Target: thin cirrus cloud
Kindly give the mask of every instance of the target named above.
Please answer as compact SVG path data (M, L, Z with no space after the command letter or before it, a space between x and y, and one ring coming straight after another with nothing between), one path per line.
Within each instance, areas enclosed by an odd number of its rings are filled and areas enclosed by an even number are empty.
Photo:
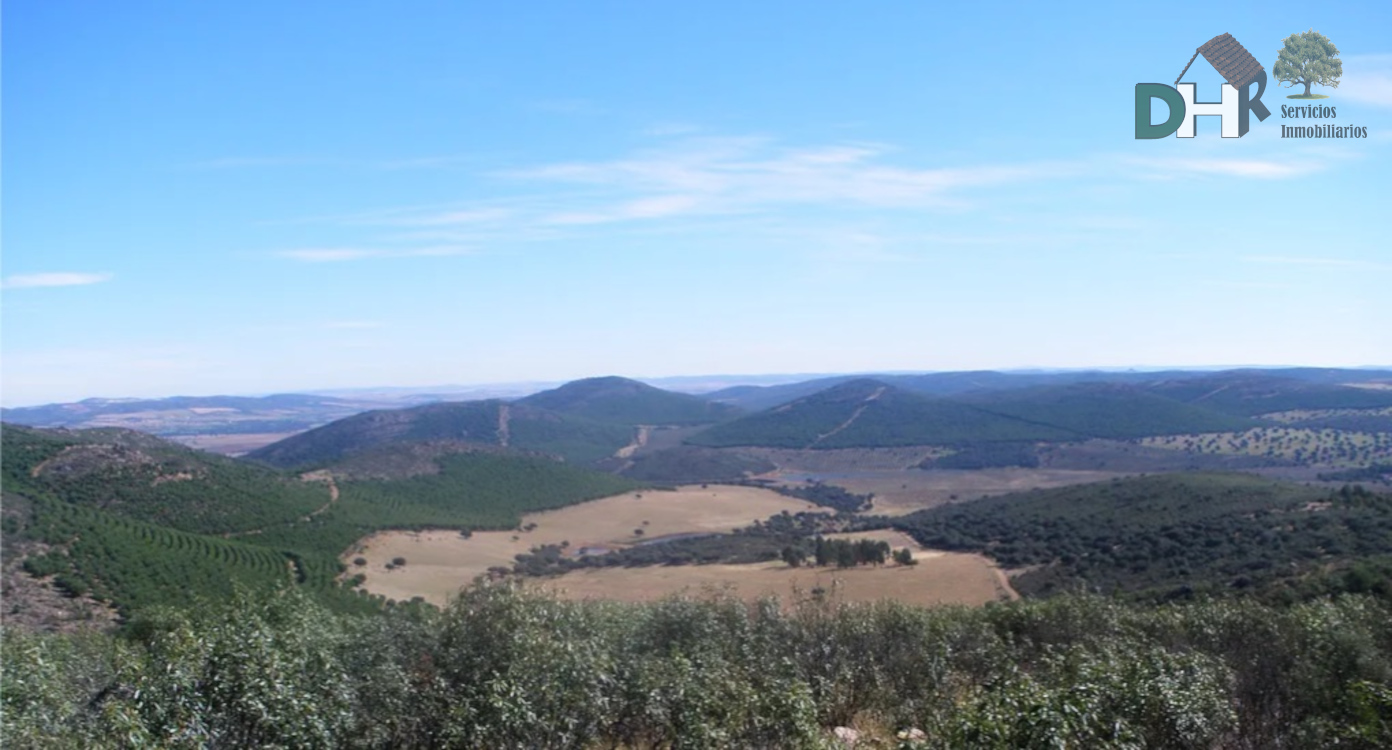
M1351 56L1342 59L1344 72L1337 92L1340 98L1347 98L1355 101L1383 107L1392 107L1392 54L1371 54Z
M427 248L315 247L282 251L281 257L309 263L464 254L462 247L495 241L550 240L589 225L677 222L683 219L725 216L776 218L790 211L816 210L876 212L971 209L983 189L1113 175L1118 161L1140 168L1127 171L1143 179L1211 178L1215 179L1280 180L1324 169L1335 154L1295 161L1264 158L1133 158L1097 155L1069 160L942 166L909 165L890 145L845 142L793 148L766 137L673 136L661 145L604 159L547 163L487 174L506 188L484 203L442 203L312 219L345 225L389 227L401 232L377 239L406 246L428 242Z
M609 161L559 163L510 172L506 176L529 182L581 185L626 196L602 205L581 210L556 212L543 218L546 223L569 224L656 218L695 213L745 212L797 204L897 208L950 207L962 204L959 193L968 189L1039 179L1060 172L1057 165L985 165L966 168L917 168L891 165L883 159L891 149L875 145L844 145L796 149L772 149L764 139L750 138L693 139L673 147Z
M96 284L110 281L114 274L106 273L59 272L39 273L13 275L5 278L0 284L0 288L9 289L81 286Z
M277 256L307 263L330 263L374 259L411 258L428 257L446 257L472 254L470 248L448 246L402 249L358 248L304 248L280 251Z
M1323 168L1319 162L1308 162L1298 165L1279 161L1259 159L1157 159L1128 159L1131 164L1149 169L1153 176L1163 177L1203 175L1270 180L1299 176Z

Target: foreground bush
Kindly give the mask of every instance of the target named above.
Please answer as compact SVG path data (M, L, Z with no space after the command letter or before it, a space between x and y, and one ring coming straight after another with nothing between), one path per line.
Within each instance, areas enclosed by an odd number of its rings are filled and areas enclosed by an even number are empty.
M936 748L1371 748L1392 746L1392 610L1375 600L1352 597L1281 608L1236 600L1155 607L1076 597L984 607L928 609L892 604L854 607L812 597L785 608L770 600L751 605L720 595L639 605L561 601L506 584L476 586L443 612L399 611L380 616L337 616L292 590L272 596L244 594L230 605L153 613L117 636L58 636L5 632L3 643L3 739L6 747L353 747L628 748L830 747L833 726L858 727L866 746Z

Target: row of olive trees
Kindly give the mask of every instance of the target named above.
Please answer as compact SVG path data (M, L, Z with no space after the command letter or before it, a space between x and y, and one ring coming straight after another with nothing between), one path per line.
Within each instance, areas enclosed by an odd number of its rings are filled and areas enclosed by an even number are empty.
M1239 600L1146 609L1093 597L983 607L926 609L893 604L851 606L813 597L782 608L772 600L751 605L720 595L639 605L562 601L503 584L477 586L442 612L334 616L300 594L248 595L226 607L160 614L134 623L123 637L3 634L3 736L7 747L351 747L630 748L829 747L834 726L856 727L869 747L963 748L1163 748L1386 747L1392 743L1392 610L1372 599L1348 598L1277 609Z

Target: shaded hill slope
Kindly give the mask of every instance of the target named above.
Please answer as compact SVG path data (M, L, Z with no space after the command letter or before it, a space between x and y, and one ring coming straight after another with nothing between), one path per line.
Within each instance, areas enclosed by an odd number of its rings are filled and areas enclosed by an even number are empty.
M601 422L629 425L690 425L714 423L738 416L744 411L728 404L718 403L697 396L660 389L635 380L610 376L573 381L557 388L532 395L514 402L520 406L530 406Z
M1162 381L1146 386L1148 392L1171 399L1234 415L1250 416L1294 410L1335 409L1372 409L1392 407L1392 391L1353 387L1326 382L1273 375L1258 371L1229 371L1204 377Z
M323 505L328 495L322 485L307 483L272 469L190 449L143 433L114 428L74 431L4 425L2 459L6 491L60 498L71 505L100 509L113 514L195 533L230 533L293 521Z
M358 452L395 443L446 440L550 453L578 463L588 463L609 456L629 442L633 432L625 425L600 422L526 405L489 400L482 401L430 404L406 409L373 411L349 417L291 437L247 454L249 459L281 467L315 467L331 465Z
M872 379L860 379L834 386L815 394L769 410L715 426L687 439L691 444L715 447L752 446L803 448L886 447L892 446L937 444L987 440L1037 440L1070 439L1077 436L1057 427L1033 424L953 401L927 398Z
M1055 427L1089 437L1123 439L1160 435L1244 430L1255 425L1250 420L1204 407L1163 397L1131 385L1115 383L1084 383L1071 385L1008 390L964 397L963 401L994 413Z

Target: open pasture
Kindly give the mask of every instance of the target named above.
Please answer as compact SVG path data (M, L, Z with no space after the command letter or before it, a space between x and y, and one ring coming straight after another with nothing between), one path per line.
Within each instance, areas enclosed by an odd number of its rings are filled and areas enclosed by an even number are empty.
M366 590L400 600L419 596L441 604L453 593L493 566L511 567L515 556L541 545L564 544L573 555L584 549L617 549L648 540L679 534L725 533L782 512L820 511L821 507L759 488L719 485L681 487L673 491L638 491L524 516L519 530L476 532L467 538L457 531L393 531L377 533L363 540L342 558L349 566L349 574L364 574ZM408 564L388 570L386 565L399 556ZM367 561L363 566L352 564L358 557Z
M964 604L973 605L1018 597L1002 573L991 561L979 555L925 550L899 531L886 530L829 537L884 539L895 548L907 547L914 551L915 566L863 566L849 569L800 567L792 568L782 561L737 565L730 564L587 569L540 581L536 584L566 598L649 601L680 593L700 594L712 590L725 590L745 600L777 595L787 602L820 590L850 603L891 599L918 605Z
M937 470L865 471L804 475L782 474L783 479L815 479L844 488L853 493L875 495L870 514L897 516L953 502L1038 488L1049 488L1107 480L1124 474L1116 472L1078 470L1034 469L1009 467L975 470Z

